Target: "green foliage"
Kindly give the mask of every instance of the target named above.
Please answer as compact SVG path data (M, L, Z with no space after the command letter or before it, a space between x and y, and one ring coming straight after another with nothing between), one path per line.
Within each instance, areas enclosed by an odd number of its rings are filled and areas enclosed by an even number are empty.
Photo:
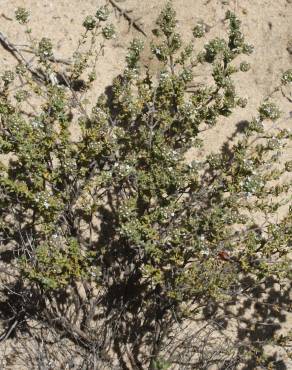
M54 243L50 242L46 244L41 244L36 247L34 264L32 267L32 260L25 257L22 258L21 263L21 267L26 277L30 280L36 282L46 289L56 289L68 286L68 284L73 284L75 280L86 279L90 279L90 273L93 274L94 272L89 270L88 263L93 261L94 253L88 253L88 256L83 256L80 248L76 240L72 239L68 241L68 246L64 241L59 248L56 248L58 244L58 235L54 235Z
M24 8L20 7L15 11L15 16L17 21L21 24L25 24L28 23L29 19L29 15L30 15L29 11Z
M282 83L285 85L289 84L287 83L292 83L292 69L290 69L286 71L283 74L282 79Z
M87 30L93 30L96 26L97 22L95 18L92 16L87 16L84 21L83 24L83 25L86 29Z
M271 119L269 120L275 121L278 119L279 119L281 113L277 106L273 103L268 101L264 101L266 102L263 102L259 109L260 117L262 120L267 119Z
M240 291L241 278L248 275L260 280L274 275L283 278L288 272L286 256L291 235L291 212L276 224L271 218L285 202L290 184L271 185L272 181L279 180L286 171L291 171L291 163L279 164L279 153L291 137L291 133L283 129L265 133L265 120L278 120L280 112L274 103L265 100L259 108L259 115L249 122L241 137L228 153L222 152L187 163L186 155L189 148L203 144L199 136L202 125L215 126L221 118L231 115L235 107L244 107L247 101L237 95L232 77L238 71L247 72L251 66L246 62L236 65L236 56L252 53L252 47L245 42L237 17L229 11L226 16L229 27L228 37L211 39L196 56L192 44L185 46L176 26L175 11L169 1L157 20L156 38L151 45L152 53L163 66L157 79L139 64L144 43L136 38L131 44L126 57L126 69L113 82L111 98L101 95L93 105L91 113L87 112L81 97L73 90L74 82L85 76L87 89L94 78L94 70L97 53L93 47L99 34L106 40L114 37L113 25L99 25L108 19L108 8L100 8L94 16L87 16L83 24L85 30L74 58L67 84L53 83L50 77L54 69L48 58L53 56L51 40L42 38L35 53L40 57L40 68L47 79L41 87L22 65L3 74L0 95L1 132L0 153L11 157L9 164L1 163L0 234L4 243L15 242L21 252L20 266L27 281L49 291L66 289L78 281L87 281L109 291L112 285L139 292L128 304L129 312L137 304L143 313L156 312L163 332L170 330L169 317L175 320L185 318L184 304L191 302L201 305L211 300L219 302L227 300L234 291ZM212 68L213 83L188 92L189 83L193 80L194 70L201 63L209 63ZM42 102L29 116L24 113L31 95L37 96ZM15 77L25 79L31 91L9 89ZM73 113L81 133L78 138L72 136ZM194 38L204 36L204 27L202 23L193 29ZM27 22L27 11L17 10L17 18L22 24ZM154 368L165 369L168 365L156 357ZM90 38L88 51L79 50ZM72 109L72 97L79 109L77 114ZM287 73L283 77L284 84L290 79ZM102 40L100 50L105 47Z
M108 40L114 37L115 33L115 29L113 24L111 24L104 26L102 29L102 34L104 38Z
M45 37L41 39L38 46L38 54L41 60L45 60L53 56L53 52L52 51L53 47L50 39Z
M153 366L153 370L166 370L170 368L171 364L161 359L158 359L154 361Z
M2 79L4 83L5 86L9 85L14 80L15 76L13 72L8 70L6 70L2 75Z
M109 15L109 11L107 7L106 6L102 6L104 7L100 7L97 11L95 17L100 21L105 21L107 20Z
M203 22L199 23L194 27L193 32L193 36L196 38L200 38L204 36L206 32L206 27Z

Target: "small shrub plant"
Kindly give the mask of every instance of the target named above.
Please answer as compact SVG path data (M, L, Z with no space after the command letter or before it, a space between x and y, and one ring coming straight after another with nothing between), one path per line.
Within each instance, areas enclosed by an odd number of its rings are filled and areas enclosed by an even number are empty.
M203 128L212 127L239 107L244 108L248 101L237 95L233 79L234 73L247 73L250 67L247 61L237 62L252 53L253 47L247 43L241 31L239 19L230 11L226 13L227 37L209 40L200 52L196 51L196 40L205 36L206 26L202 23L193 26L193 40L186 44L178 31L175 12L170 1L159 15L151 46L152 55L162 64L159 75L153 75L140 62L145 42L134 38L128 49L124 71L115 78L108 94L101 94L91 105L91 112L86 106L79 88L86 92L92 89L97 61L104 51L106 42L114 36L114 26L108 22L109 10L105 7L86 17L83 24L85 30L66 74L57 74L52 41L46 37L37 42L26 29L38 60L33 70L23 63L3 73L0 94L0 151L2 160L0 164L0 229L1 243L14 249L14 257L10 263L16 268L24 290L31 289L42 304L44 314L38 311L39 320L44 320L51 314L60 327L76 339L98 347L101 353L119 348L121 357L125 348L129 363L135 361L137 368L161 369L172 365L173 354L165 352L164 344L176 323L195 319L210 302L223 303L239 295L247 287L243 281L264 282L267 278L286 279L289 273L288 256L291 233L291 209L278 221L274 217L289 200L289 183L281 180L292 168L292 163L280 159L282 151L291 138L291 132L276 125L281 112L271 100L265 100L228 151L217 150L205 158L197 156L191 161L185 160L188 149L206 144L199 136ZM72 321L63 317L52 307L66 292L78 296L77 284L84 284L86 294L78 307L83 317ZM190 90L195 70L209 63L213 82ZM27 27L30 14L24 9L17 9L16 16L19 23ZM291 71L286 71L282 79L283 84L291 83Z

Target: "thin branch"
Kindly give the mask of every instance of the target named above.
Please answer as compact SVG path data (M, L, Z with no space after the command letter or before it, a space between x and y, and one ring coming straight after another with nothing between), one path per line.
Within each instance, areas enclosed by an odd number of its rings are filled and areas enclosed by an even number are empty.
M18 62L24 64L25 66L34 77L39 81L43 82L44 80L44 76L40 73L32 68L30 64L24 57L21 52L14 44L10 42L6 36L1 32L0 33L0 43L3 47L5 49L11 53Z
M283 97L285 97L288 101L292 103L292 98L291 98L284 92L283 88L281 88L281 92Z
M114 0L109 0L109 3L129 22L130 26L132 26L146 37L148 37L147 36L146 32L142 29L138 22L139 18L137 19L133 19L129 14L130 11L122 9Z
M1 16L2 17L6 20L8 21L12 21L14 20L6 15L7 14L2 13Z
M72 61L69 59L60 58L55 56L52 56L48 57L48 60L54 63L69 65L72 65ZM30 53L35 55L35 51L30 47L27 45L22 45L16 46L14 43L14 46L19 48L19 50L29 53Z
M0 342L2 342L8 339L12 332L16 327L18 325L19 321L18 319L15 319L10 327L6 330L5 331L1 336L0 334Z

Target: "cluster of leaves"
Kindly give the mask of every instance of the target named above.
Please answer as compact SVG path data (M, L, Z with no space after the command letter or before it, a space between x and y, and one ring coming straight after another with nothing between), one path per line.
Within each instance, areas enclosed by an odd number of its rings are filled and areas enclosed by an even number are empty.
M111 98L101 94L89 115L73 88L74 82L90 69L87 86L92 81L97 54L93 51L99 34L108 39L113 36L113 25L100 26L109 16L106 8L99 9L94 17L88 15L83 24L86 30L80 41L81 46L91 34L89 51L75 53L71 72L62 84L49 77L54 71L53 48L49 39L41 39L36 52L45 80L41 85L23 65L3 74L0 95L0 154L11 158L9 163L1 162L0 194L0 232L2 243L14 244L21 255L20 266L25 277L33 284L49 290L64 289L80 280L97 284L107 292L114 287L123 287L122 292L134 291L128 302L127 293L120 297L130 311L137 306L145 315L152 311L154 321L159 321L161 333L170 329L169 320L191 315L191 311L181 308L190 302L200 305L212 300L226 299L240 289L240 278L246 274L261 279L274 275L285 277L288 272L286 256L291 236L291 212L276 224L271 218L285 202L289 185L278 181L284 172L291 171L291 161L280 165L278 157L292 135L288 130L278 128L265 132L266 121L277 121L280 113L275 105L267 100L260 106L257 117L250 121L240 139L228 153L212 154L205 158L196 158L188 164L186 154L191 147L204 144L198 137L204 125L213 126L223 117L229 116L237 106L244 107L247 101L237 95L232 77L237 72L247 72L250 66L246 61L236 65L236 57L252 53L252 46L246 43L236 16L229 11L226 15L229 30L228 39L216 38L207 43L202 52L195 52L196 38L204 36L205 26L201 23L194 27L192 41L185 46L176 28L176 19L172 4L168 3L157 20L156 39L151 43L152 54L163 64L159 77L153 76L139 64L144 45L141 40L134 39L129 48L124 72L113 81ZM207 62L212 68L213 83L188 92L188 88L193 79L194 69ZM31 94L36 94L42 102L29 116L25 114ZM27 23L27 12L18 10L17 17L21 23ZM79 135L72 136L73 118L78 118ZM15 74L22 83L16 94L13 86ZM283 84L291 83L291 71L283 74ZM158 364L159 346L156 342L152 357ZM72 107L72 97L79 108Z

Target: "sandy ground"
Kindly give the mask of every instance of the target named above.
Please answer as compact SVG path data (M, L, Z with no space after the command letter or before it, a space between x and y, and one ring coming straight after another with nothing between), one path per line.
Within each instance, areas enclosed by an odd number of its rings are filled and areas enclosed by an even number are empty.
M248 107L244 110L237 110L230 118L222 120L219 125L205 133L206 143L205 152L216 151L235 130L238 122L249 119L256 114L256 110L260 102L271 93L279 83L282 73L292 66L292 0L174 0L181 33L188 39L191 34L190 30L200 19L212 27L207 37L224 34L225 27L222 21L226 10L230 9L235 11L242 21L242 28L248 42L254 45L256 51L247 59L252 67L248 73L240 74L236 77L238 91L241 96L248 98ZM44 36L51 38L55 46L55 53L58 57L67 58L71 56L82 28L82 23L86 15L95 14L97 8L106 2L99 0L0 0L0 31L16 44L27 44L26 38L22 28L11 20L14 16L15 9L20 6L30 9L32 34L39 39ZM105 56L98 62L96 88L96 92L101 92L123 68L127 45L133 37L145 37L131 26L130 30L126 20L113 12L111 19L117 29L117 37L109 43L105 51ZM132 9L131 17L136 18L141 17L142 28L151 36L151 32L155 19L163 5L165 1L149 0L125 0L118 3L123 9ZM279 93L274 93L273 98L279 105L283 113L279 124L289 127L292 123L292 104ZM0 46L0 71L9 68L15 61L13 57ZM286 314L282 327L288 330L292 328L292 315ZM7 341L5 345L6 351L11 352L13 343ZM292 369L292 363L286 357L286 369ZM145 52L143 58L145 63L149 62L149 55ZM156 64L150 61L151 69L155 72ZM4 369L17 369L13 366L4 365ZM292 158L292 152L287 152L286 156ZM24 364L18 368L26 369ZM198 80L204 78L203 74ZM4 354L3 343L1 347ZM190 157L195 154L190 152ZM28 365L27 369L33 369ZM291 94L291 90L286 93Z

